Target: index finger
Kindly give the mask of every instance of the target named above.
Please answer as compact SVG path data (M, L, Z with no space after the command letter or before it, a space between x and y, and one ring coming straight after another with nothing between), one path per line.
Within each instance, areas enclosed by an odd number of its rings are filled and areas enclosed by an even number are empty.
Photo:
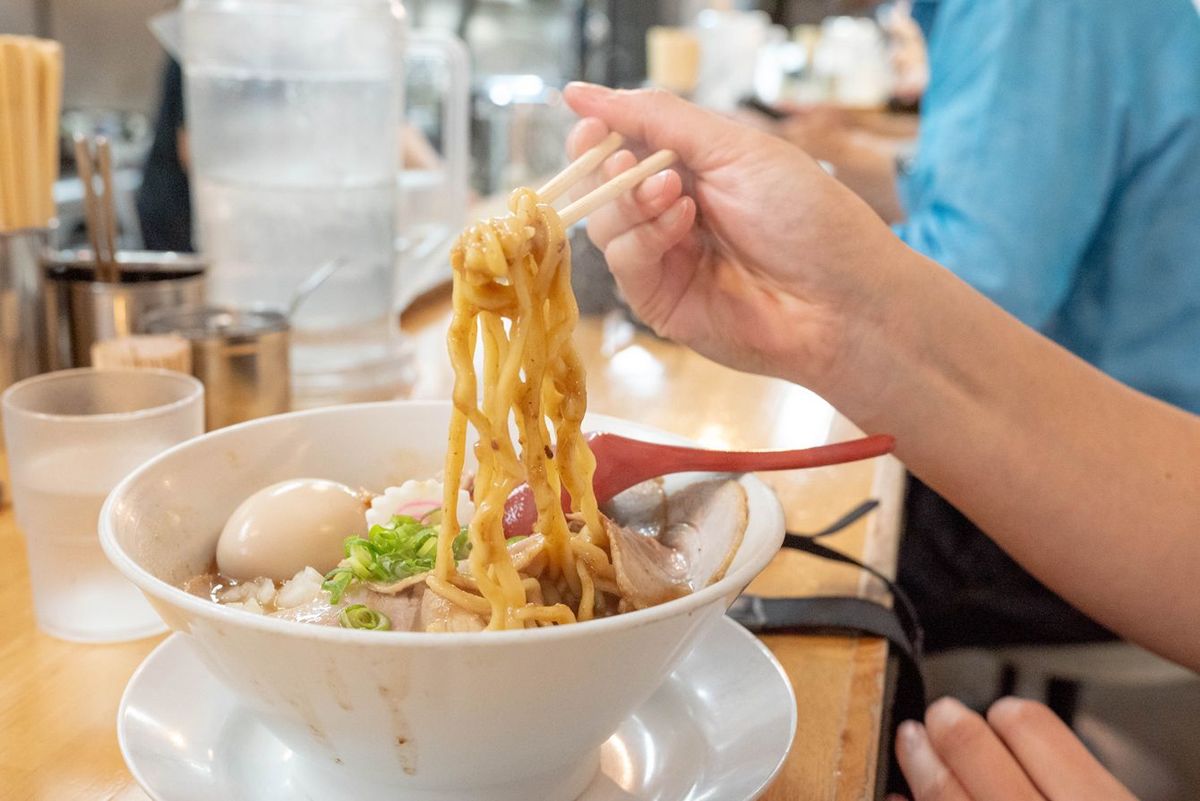
M609 134L609 127L601 120L594 117L585 117L575 124L568 136L566 144L568 158L572 160L579 158L582 154L592 147L600 143Z
M628 137L642 141L653 149L672 149L693 170L702 170L719 166L729 153L747 147L746 137L758 136L770 142L770 136L748 128L711 111L699 107L663 90L615 90L592 84L574 82L565 87L563 95L569 106L582 116L598 118L610 128Z

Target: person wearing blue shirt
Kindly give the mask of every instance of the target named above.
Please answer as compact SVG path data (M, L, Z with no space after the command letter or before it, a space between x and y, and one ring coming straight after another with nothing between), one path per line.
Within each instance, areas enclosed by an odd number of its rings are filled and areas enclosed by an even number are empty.
M1195 413L1200 411L1200 18L1191 0L915 0L913 14L929 40L930 81L922 102L916 154L906 158L818 118L799 116L782 130L786 137L834 165L836 175L868 201L910 246L953 271L1006 310L1124 383ZM902 545L900 579L918 604L933 648L1010 643L1090 641L1112 636L1040 585L951 506L915 479L908 498L907 534Z

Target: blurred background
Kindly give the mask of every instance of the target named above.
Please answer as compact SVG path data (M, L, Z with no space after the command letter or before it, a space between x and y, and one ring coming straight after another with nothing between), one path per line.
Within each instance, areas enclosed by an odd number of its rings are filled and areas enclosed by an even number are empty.
M472 66L472 188L487 193L554 170L562 160L561 138L553 133L569 124L557 103L557 88L576 78L630 88L648 81L647 31L655 26L691 27L705 9L761 12L747 17L743 40L729 43L729 51L739 64L737 80L720 87L710 78L697 89L717 99L714 105L729 105L735 98L724 95L753 88L763 100L836 98L837 54L825 53L828 70L818 81L813 65L824 22L841 17L859 17L872 23L880 16L879 4L865 0L778 0L762 3L708 3L689 0L411 0L405 5L413 27L457 33L469 47ZM0 32L41 36L61 42L65 51L64 137L79 129L109 135L116 149L121 245L128 248L143 244L134 200L162 104L165 51L147 24L154 16L176 7L172 0L6 0L0 7ZM83 243L83 213L69 157L56 193L61 223L58 236L62 245ZM891 87L879 64L870 64L842 82L867 105L888 101ZM829 38L834 49L841 47L846 58L886 46L883 39L841 28ZM421 106L419 97L409 98L409 123L424 127L431 138L438 138L433 112ZM725 21L716 17L695 29L698 35ZM747 57L747 47L760 51L757 59Z

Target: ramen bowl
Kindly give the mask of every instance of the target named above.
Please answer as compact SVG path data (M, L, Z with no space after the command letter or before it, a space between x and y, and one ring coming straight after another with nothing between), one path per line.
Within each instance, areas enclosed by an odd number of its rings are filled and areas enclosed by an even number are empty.
M785 530L777 497L750 475L739 479L746 490L749 513L745 537L726 576L709 587L664 605L571 626L490 633L375 632L317 626L255 615L188 594L178 585L211 567L220 530L237 505L257 489L290 478L317 477L375 489L437 474L442 468L450 410L449 403L391 402L338 407L271 417L213 432L167 451L128 476L111 494L101 514L101 542L111 562L142 590L166 624L190 638L205 666L294 753L301 771L324 783L339 776L410 801L568 801L582 792L597 771L600 747L619 724L660 686L705 628L717 622L734 598L777 552ZM664 441L682 441L626 421L593 415L584 428Z

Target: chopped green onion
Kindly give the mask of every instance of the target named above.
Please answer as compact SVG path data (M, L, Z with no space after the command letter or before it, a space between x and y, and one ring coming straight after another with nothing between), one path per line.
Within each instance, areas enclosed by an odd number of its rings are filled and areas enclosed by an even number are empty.
M432 570L436 561L438 532L436 527L406 515L396 515L385 525L372 526L366 537L349 537L344 542L344 559L326 575L322 588L330 593L330 602L337 605L354 581L389 583ZM454 539L453 554L456 560L464 559L470 553L470 544L465 527Z
M336 604L340 602L349 584L354 577L353 573L348 570L340 571L340 569L335 569L326 577L326 581L322 584L322 588L330 593L330 603Z
M469 555L471 550L471 545L469 541L468 529L464 527L456 537L453 543L453 552L456 560L466 559Z
M418 556L427 557L436 555L437 539L436 535L425 538L425 539L417 549Z
M355 629L376 630L389 630L391 626L389 618L383 614L362 604L354 604L346 607L339 613L339 622L342 627Z

